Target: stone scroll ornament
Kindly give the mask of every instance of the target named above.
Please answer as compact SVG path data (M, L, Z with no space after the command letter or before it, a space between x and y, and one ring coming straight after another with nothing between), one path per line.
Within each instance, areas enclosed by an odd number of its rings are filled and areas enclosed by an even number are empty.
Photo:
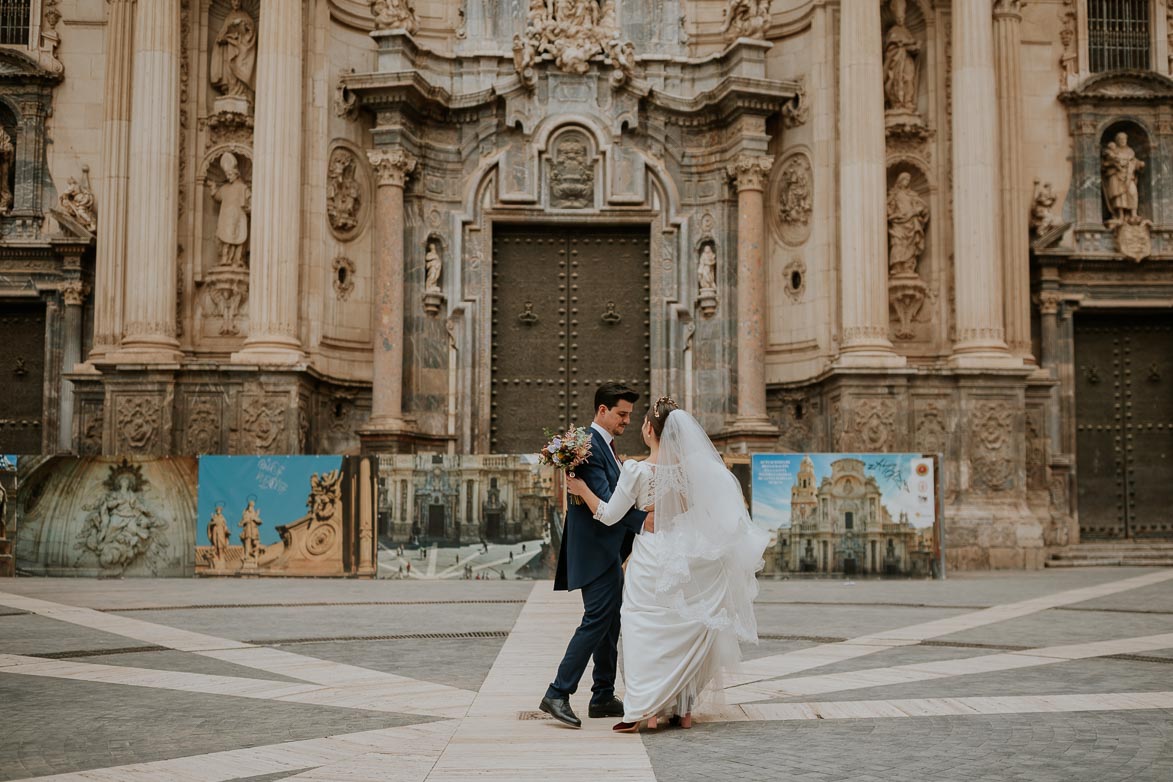
M621 41L615 0L557 0L529 0L524 33L514 36L512 47L515 70L524 86L532 89L536 83L535 65L540 61L551 60L561 71L582 75L590 71L591 61L602 61L612 66L611 82L617 88L635 76L636 58L633 43Z
M1152 221L1138 215L1139 199L1137 175L1145 166L1128 143L1127 133L1119 132L1105 147L1102 153L1102 180L1103 194L1111 217L1104 225L1115 233L1118 252L1138 262L1152 254L1151 236Z

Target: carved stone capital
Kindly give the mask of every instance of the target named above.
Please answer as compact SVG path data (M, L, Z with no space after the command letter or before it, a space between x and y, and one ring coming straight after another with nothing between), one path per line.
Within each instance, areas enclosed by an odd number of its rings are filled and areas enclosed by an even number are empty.
M734 180L735 185L738 190L763 190L765 182L769 175L773 162L773 156L763 156L743 155L727 167L728 176Z
M407 177L416 169L417 159L405 150L398 148L393 149L380 149L368 151L368 158L375 173L378 187L389 186L404 187Z
M993 16L995 20L1005 19L1010 21L1021 22L1022 18L1022 8L1023 4L1022 0L995 0L993 11Z
M1063 296L1059 292L1053 291L1043 291L1038 294L1038 303L1041 315L1057 315L1063 300Z
M89 286L79 280L71 280L64 283L60 289L66 306L81 306L85 298L89 291Z

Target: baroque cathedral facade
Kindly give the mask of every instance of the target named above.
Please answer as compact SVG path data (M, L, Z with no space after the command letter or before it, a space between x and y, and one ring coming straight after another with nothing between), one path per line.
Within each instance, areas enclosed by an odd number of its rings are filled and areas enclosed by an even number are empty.
M940 453L949 564L960 568L1039 567L1049 552L1086 539L1173 535L1173 125L1173 0L111 0L0 0L0 210L1 452L144 456L243 453L509 454L536 451L543 427L588 420L596 384L620 379L652 398L666 393L694 412L726 453L765 451Z

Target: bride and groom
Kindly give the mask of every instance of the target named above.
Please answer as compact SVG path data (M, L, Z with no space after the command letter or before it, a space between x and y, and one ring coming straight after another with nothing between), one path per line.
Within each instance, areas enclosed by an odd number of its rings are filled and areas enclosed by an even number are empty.
M689 728L693 709L706 691L720 691L720 671L734 668L740 661L739 640L757 642L753 600L757 593L756 574L770 535L749 520L741 489L698 422L666 396L655 401L641 420L641 432L650 452L647 460L619 462L613 439L628 427L639 393L618 384L605 384L596 391L590 458L567 477L567 491L583 500L568 507L554 590L581 590L584 615L539 708L573 728L582 726L569 701L592 658L594 662L590 718L621 717L613 730L633 733L643 722L653 729L661 719ZM619 634L623 631L624 700L615 697Z

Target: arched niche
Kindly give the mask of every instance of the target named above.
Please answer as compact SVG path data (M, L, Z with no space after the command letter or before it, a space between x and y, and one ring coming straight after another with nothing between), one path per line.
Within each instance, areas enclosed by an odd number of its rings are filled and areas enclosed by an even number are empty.
M1149 130L1140 122L1134 119L1128 118L1114 120L1102 129L1099 140L1099 147L1101 155L1101 213L1105 223L1112 219L1112 214L1107 198L1107 192L1104 187L1104 177L1103 161L1110 148L1109 145L1115 145L1120 134L1124 134L1126 144L1133 151L1136 160L1144 164L1136 173L1137 201L1137 214L1142 217L1152 219L1152 181L1155 169L1153 158L1153 146Z

